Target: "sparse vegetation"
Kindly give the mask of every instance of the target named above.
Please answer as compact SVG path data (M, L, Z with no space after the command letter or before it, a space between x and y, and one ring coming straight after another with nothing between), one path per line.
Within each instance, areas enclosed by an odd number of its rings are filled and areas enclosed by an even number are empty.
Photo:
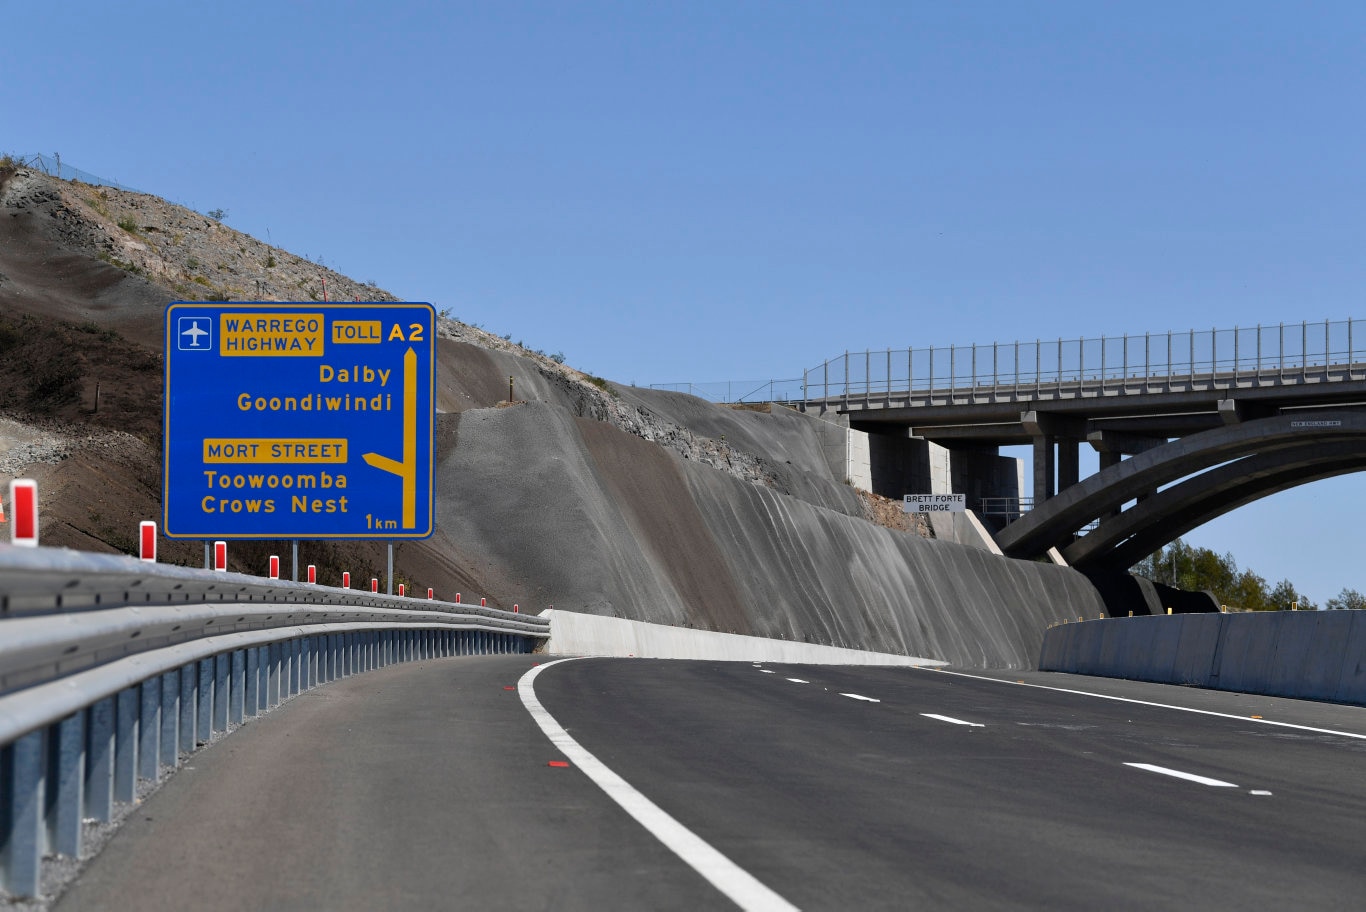
M223 221L228 215L228 211L221 208L216 208L205 213L211 218L217 221Z
M602 378L592 375L585 375L585 380L613 397L619 397L619 393L609 382Z
M268 255L264 265L268 269L273 268L278 264L272 253Z
M138 234L138 227L136 221L130 216L125 216L117 221L118 227L131 234Z
M565 361L565 356L563 352L556 352L548 357L557 364L563 364Z

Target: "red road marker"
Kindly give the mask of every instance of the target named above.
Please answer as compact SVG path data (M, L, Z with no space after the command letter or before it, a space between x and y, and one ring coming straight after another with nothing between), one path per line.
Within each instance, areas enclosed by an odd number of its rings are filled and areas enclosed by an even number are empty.
M349 589L350 587L350 571L344 571L342 575L342 588Z
M269 558L269 578L275 580L280 579L280 558L272 554Z
M371 578L371 593L378 593L378 582L377 578Z
M567 761L559 760L552 760L548 762L548 767L566 768L570 765Z
M10 485L11 508L13 516L11 527L11 544L19 546L38 547L38 506L36 481L29 479L14 479Z
M316 584L316 565L307 565L307 581L311 584Z
M487 606L487 599L482 597L481 597L480 601L480 605L483 606Z
M214 570L218 572L226 572L227 568L227 545L226 541L215 541L213 544L214 556Z
M460 593L456 593L455 598L454 600L457 604L461 602L461 595Z
M519 606L518 604L514 604L513 609L513 613L519 613Z
M139 557L141 561L155 563L157 559L157 524L153 521L141 521L139 528Z
M398 597L405 597L405 584L400 583L398 587Z
M429 586L428 593L428 597L429 601L434 599L434 589Z

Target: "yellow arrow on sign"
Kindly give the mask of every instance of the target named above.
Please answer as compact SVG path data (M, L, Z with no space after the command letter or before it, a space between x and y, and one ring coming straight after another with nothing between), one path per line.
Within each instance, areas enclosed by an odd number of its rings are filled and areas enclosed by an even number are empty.
M402 481L402 529L416 528L417 396L417 353L410 347L404 357L403 418L403 459L399 461L374 453L365 453L362 458L371 466L399 476Z

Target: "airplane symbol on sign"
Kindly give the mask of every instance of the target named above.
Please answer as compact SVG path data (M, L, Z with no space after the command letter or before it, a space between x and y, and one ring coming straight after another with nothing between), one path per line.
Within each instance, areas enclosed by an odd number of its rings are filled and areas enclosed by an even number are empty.
M181 335L190 337L189 348L200 348L199 337L211 335L208 332L200 328L198 322L192 322L189 329L182 331Z

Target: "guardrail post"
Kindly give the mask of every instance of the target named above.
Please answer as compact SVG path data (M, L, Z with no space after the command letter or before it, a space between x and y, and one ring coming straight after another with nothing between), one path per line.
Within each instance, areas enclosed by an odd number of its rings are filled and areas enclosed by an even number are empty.
M196 721L198 696L198 663L190 663L180 668L180 710L178 748L179 753L192 753L195 746Z
M115 724L115 698L109 697L96 702L88 710L84 805L83 816L102 822L111 820L114 790Z
M139 725L140 686L135 685L117 693L116 705L114 759L114 800L126 803L134 801L136 793Z
M280 701L280 645L277 641L266 645L266 660L267 668L265 709L273 709Z
M231 667L233 655L228 653L222 653L214 657L214 682L213 691L214 695L210 734L226 731L228 725L229 707L232 699L231 680Z
M229 657L229 682L226 692L226 723L236 724L240 725L243 719L243 710L246 668L246 655L244 650L234 650ZM227 724L222 727L226 730Z
M49 761L53 791L50 802L48 826L51 846L57 852L72 858L80 858L83 813L86 745L85 714L84 709L52 725L54 736Z
M297 640L292 640L281 643L282 668L281 691L281 703L297 694L298 666Z
M312 637L307 637L300 640L299 645L300 671L300 679L299 688L300 692L306 692L312 688L311 676L312 672Z
M180 671L177 669L161 674L161 722L159 762L170 770L178 767L180 707Z
M198 661L199 667L195 738L197 743L207 744L212 737L216 695L215 690L215 656Z
M39 892L41 863L45 839L43 824L44 789L46 768L44 753L46 732L40 730L24 736L0 750L0 785L6 792L0 796L0 811L4 812L0 865L6 889L15 896L36 896Z
M252 647L244 650L245 656L245 669L243 714L245 718L251 718L257 715L260 698L259 693L260 672L259 667L260 662L259 647Z
M138 778L155 781L159 775L161 695L161 676L155 676L143 682L140 686L140 703L138 761Z

